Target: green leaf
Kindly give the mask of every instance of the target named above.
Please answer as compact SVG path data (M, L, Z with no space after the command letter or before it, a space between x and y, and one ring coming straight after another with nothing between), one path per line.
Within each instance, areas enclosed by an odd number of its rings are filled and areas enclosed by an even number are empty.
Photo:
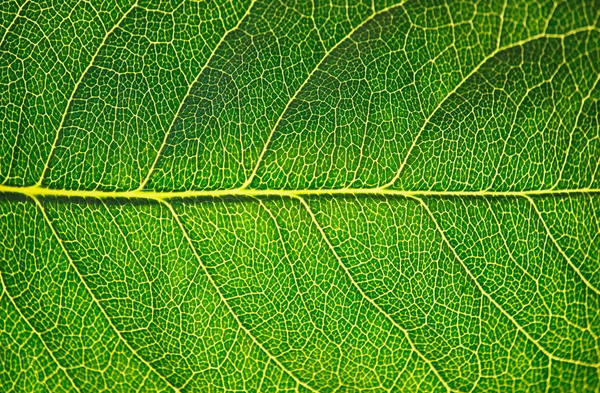
M76 391L423 392L600 392L600 4L597 0L541 1L338 1L186 0L88 1L6 0L0 7L0 392Z

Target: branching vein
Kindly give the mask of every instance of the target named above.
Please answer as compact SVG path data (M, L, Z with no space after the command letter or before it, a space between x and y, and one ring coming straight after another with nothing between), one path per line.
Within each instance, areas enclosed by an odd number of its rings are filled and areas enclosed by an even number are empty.
M174 386L134 349L122 335L121 333L116 327L102 305L91 290L87 284L87 282L75 264L62 240L55 229L43 206L38 199L34 197L33 199L39 209L54 237L58 243L70 266L76 274L87 292L112 329L119 339L139 361L146 365L151 370L168 386L176 392L180 392L178 388Z
M447 238L443 230L426 203L421 198L414 196L410 197L419 203L427 213L435 226L443 241L475 285L482 294L514 325L519 332L520 332L544 354L547 358L567 363L575 364L580 366L598 368L600 364L587 362L559 357L555 355L539 343L539 341L534 338L491 296L481 285L477 279L473 274Z
M316 218L310 207L303 198L297 196L297 198L305 209L310 217L313 224L318 231L331 252L353 285L363 298L370 304L396 328L402 333L410 346L413 352L426 363L439 381L445 388L449 392L453 391L446 381L441 376L431 361L416 347L407 330L402 327L392 316L378 305L371 297L366 294L354 279L354 278L350 271L344 263L331 243L328 237Z
M170 203L162 201L163 205L170 211L182 234L190 248L194 256L200 265L207 278L217 293L220 299L227 309L238 325L256 345L260 348L262 352L266 354L268 358L276 364L286 373L300 385L315 393L318 392L314 388L299 379L272 354L258 341L247 327L243 325L236 313L235 313L227 300L222 293L219 287L213 279L210 273L198 253L194 244L178 215Z

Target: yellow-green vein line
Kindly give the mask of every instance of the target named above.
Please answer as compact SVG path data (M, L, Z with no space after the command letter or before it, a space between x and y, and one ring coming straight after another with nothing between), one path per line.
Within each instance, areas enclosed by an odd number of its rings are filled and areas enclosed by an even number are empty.
M75 264L62 240L56 231L42 204L36 197L32 197L40 211L65 256L69 262L69 264L78 277L86 291L90 296L93 302L107 321L109 325L123 344L130 350L133 356L137 358L150 369L171 388L176 392L179 392L179 389L173 385L148 362L140 356L137 352L122 335L120 331L116 327L88 285L85 279Z
M330 250L334 257L349 279L351 283L358 291L363 298L369 303L395 327L404 335L413 352L417 354L429 367L434 374L448 392L454 391L441 376L429 359L418 349L410 337L407 330L402 327L394 318L376 303L374 299L373 299L365 293L355 280L349 269L346 266L329 240L327 235L319 223L307 202L301 197L297 197L297 198L306 210L313 224Z
M266 354L268 358L276 364L297 383L302 386L315 393L319 393L314 388L300 380L258 341L247 327L244 326L241 321L228 302L200 257L186 229L171 204L165 201L161 200L161 202L170 212L182 233L193 254L204 272L206 277L214 288L218 296L238 325L262 352Z

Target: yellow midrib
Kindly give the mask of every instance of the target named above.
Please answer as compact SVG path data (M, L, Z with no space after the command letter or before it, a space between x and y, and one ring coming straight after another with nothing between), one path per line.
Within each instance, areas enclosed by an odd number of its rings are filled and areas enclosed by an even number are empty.
M487 190L471 191L413 191L397 190L386 188L374 188L354 189L350 188L330 189L315 189L293 190L280 189L276 190L243 189L239 188L234 189L214 190L172 191L161 192L138 190L127 191L73 190L54 189L38 186L20 187L16 186L0 185L0 193L11 193L34 197L52 196L56 197L95 198L99 199L122 198L162 200L180 198L219 197L263 197L267 196L296 197L319 195L346 195L350 196L369 195L394 196L446 196L483 197L488 196L492 197L507 196L520 197L546 195L575 194L591 194L600 193L600 189L592 188L585 188L566 190L549 189L545 190L510 191L491 191Z

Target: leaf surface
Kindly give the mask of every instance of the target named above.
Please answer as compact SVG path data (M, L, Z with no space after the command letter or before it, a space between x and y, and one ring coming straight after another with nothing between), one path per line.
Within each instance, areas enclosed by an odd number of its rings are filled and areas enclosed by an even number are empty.
M600 389L600 4L594 0L554 2L508 1L216 1L54 2L6 1L0 8L0 230L0 391L44 391L461 392L594 392Z

